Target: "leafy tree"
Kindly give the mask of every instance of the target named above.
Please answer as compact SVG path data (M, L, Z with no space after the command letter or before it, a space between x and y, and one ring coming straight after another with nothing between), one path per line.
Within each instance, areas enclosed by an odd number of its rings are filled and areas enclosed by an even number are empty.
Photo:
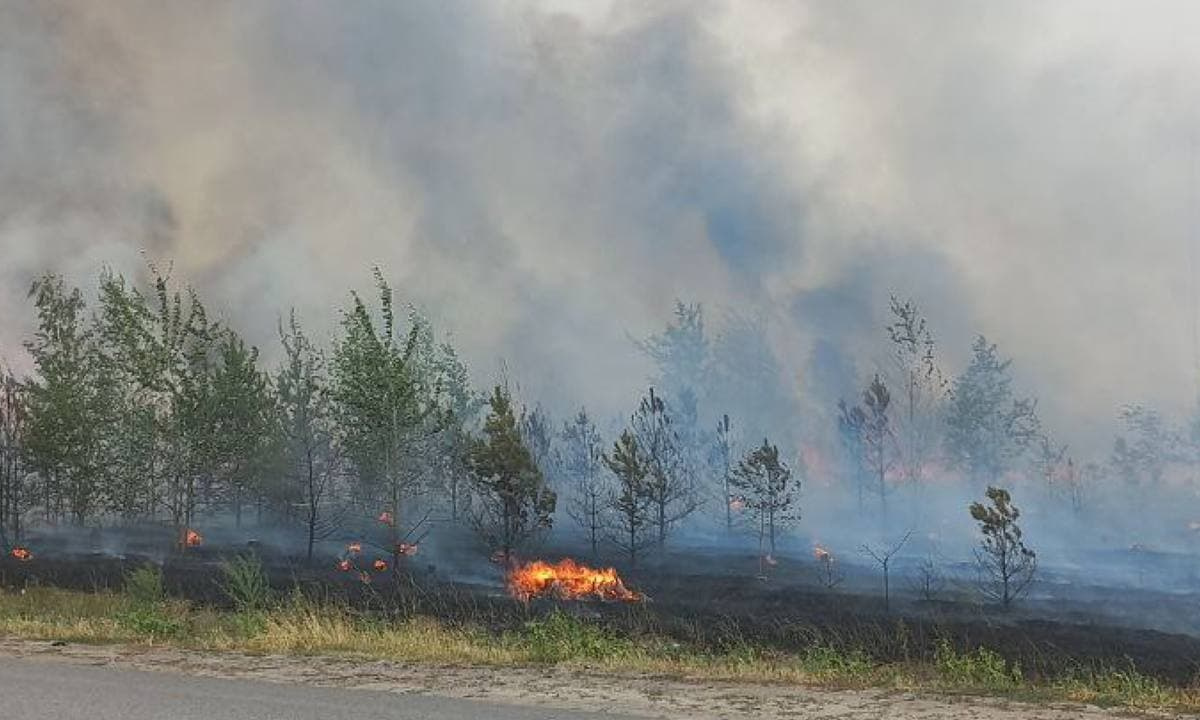
M609 499L609 504L615 518L610 537L613 543L627 554L631 567L636 567L638 558L642 551L654 544L652 510L645 488L649 472L636 437L630 430L625 430L614 443L610 453L604 455L604 462L616 478L616 487Z
M642 484L642 492L652 508L651 521L657 532L657 541L660 548L664 546L671 528L697 509L699 500L688 478L679 439L665 401L651 388L633 415L631 426L647 474Z
M568 516L586 533L593 558L599 555L599 543L606 529L605 510L611 490L604 471L603 440L585 408L581 408L573 422L564 424L560 436L560 455L558 464L571 490L566 509Z
M950 386L936 362L934 341L926 319L912 300L902 301L892 295L889 308L894 321L886 327L893 351L893 386L899 389L894 416L895 433L901 477L905 482L919 484L924 482L928 464L938 453L945 406Z
M428 463L431 471L440 481L440 485L445 491L452 520L458 520L470 498L467 485L470 475L468 458L471 442L471 431L485 402L470 386L467 369L451 345L445 342L441 347L435 363L437 378L436 384L439 389L438 434L436 446Z
M1010 360L1002 360L995 346L980 335L974 344L972 361L965 372L955 381L947 419L946 449L948 457L955 466L967 472L978 482L996 483L1026 451L1039 432L1035 400L1016 398L1009 374Z
M342 336L334 350L332 366L332 394L337 409L341 443L358 477L357 498L365 507L367 517L389 517L394 568L400 559L401 521L409 499L422 487L423 463L432 440L436 439L441 416L432 330L428 322L410 307L407 332L399 326L392 290L378 269L374 270L380 305L379 326L359 294L352 293L352 306L342 314Z
M758 534L760 565L761 572L765 546L771 556L776 552L776 532L782 525L799 520L799 509L796 503L797 484L792 482L792 471L780 458L778 448L764 439L762 445L750 452L739 462L730 479L733 490L754 522Z
M262 489L258 480L272 469L270 455L275 405L266 375L258 369L258 352L256 348L246 346L243 340L230 330L220 336L217 349L218 359L212 380L213 404L213 431L221 483L227 491L229 504L233 510L236 527L241 527L243 506L248 495Z
M278 399L280 430L284 440L285 474L300 503L306 535L306 559L310 564L313 560L315 542L333 532L333 526L326 518L325 511L342 469L342 458L336 438L337 431L330 396L324 356L306 336L293 310L286 325L280 323L279 334L285 358L275 377Z
M986 492L988 504L975 502L969 507L972 518L978 522L983 536L976 551L976 560L981 573L981 588L988 597L999 602L1006 609L1017 599L1027 592L1035 577L1037 566L1036 553L1025 546L1021 530L1017 523L1020 516L1019 510L1011 504L1009 491L990 485Z
M1121 482L1133 515L1139 519L1145 516L1148 503L1161 489L1168 469L1172 462L1182 459L1181 449L1184 444L1179 434L1169 426L1157 411L1140 405L1129 405L1121 409L1120 418L1124 425L1124 433L1115 439L1110 462L1111 468L1117 480Z
M27 502L25 495L25 465L23 460L27 415L25 389L22 383L5 368L0 367L0 550L5 550L9 537L13 543L19 540L22 530L21 518Z
M534 462L544 474L548 475L551 468L551 458L553 450L553 434L551 422L545 410L540 405L536 405L532 408L522 408L519 420L519 427L523 441L530 452Z
M26 346L35 363L36 377L28 384L27 399L28 418L26 447L30 464L42 476L42 497L47 517L69 514L76 523L82 524L99 508L102 498L102 430L106 416L106 386L99 381L100 359L94 334L84 318L85 304L79 288L68 289L61 277L47 274L34 283L31 290L38 316L38 331Z
M486 541L499 549L506 561L510 561L514 550L536 533L551 526L556 503L556 494L545 485L542 473L522 439L509 394L503 386L497 385L489 401L489 414L484 423L483 436L471 451L471 464L480 501L474 516L474 524Z
M703 307L698 303L686 303L677 299L674 312L674 318L661 333L636 344L655 363L659 371L654 383L665 389L669 397L676 401L685 391L695 397L703 385L709 353L709 340L705 331Z
M123 443L112 445L122 449L120 466L127 470L139 469L146 473L147 505L151 512L163 507L175 528L180 548L197 510L198 484L211 482L219 457L213 423L214 409L212 379L215 363L215 341L222 329L210 320L196 291L172 289L169 278L152 267L153 283L148 295L128 285L122 277L107 271L101 275L98 325L109 370L122 381L123 393L119 404L130 419L134 430Z

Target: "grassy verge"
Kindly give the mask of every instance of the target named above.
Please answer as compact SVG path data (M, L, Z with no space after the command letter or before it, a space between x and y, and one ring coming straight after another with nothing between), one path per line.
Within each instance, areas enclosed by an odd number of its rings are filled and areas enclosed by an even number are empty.
M245 568L230 567L228 590L237 610L220 611L165 597L158 574L148 570L130 575L124 593L84 593L48 588L0 591L0 636L91 643L155 644L207 650L342 656L415 662L488 665L555 664L607 672L646 672L686 678L812 685L845 688L880 688L955 694L977 694L1038 701L1074 701L1137 709L1200 711L1200 690L1168 686L1132 671L1118 669L1071 673L1052 680L1036 681L1025 678L1020 669L986 648L964 653L943 642L932 660L895 663L871 662L867 653L814 646L800 653L784 653L745 645L718 652L702 652L659 637L623 637L592 623L558 612L529 621L517 631L495 632L419 616L389 621L363 616L346 608L319 605L299 596L273 600L255 584Z

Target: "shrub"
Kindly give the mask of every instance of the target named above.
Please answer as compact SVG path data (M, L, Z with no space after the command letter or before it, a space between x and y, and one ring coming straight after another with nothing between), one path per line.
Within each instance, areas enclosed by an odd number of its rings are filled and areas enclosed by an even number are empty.
M1016 687L1022 680L1019 664L1006 661L1002 656L984 647L979 647L973 652L961 653L955 650L947 640L943 639L938 642L935 652L935 666L940 678L953 685L990 688L995 689Z
M530 654L532 659L539 662L554 662L581 658L598 659L626 655L631 649L629 641L620 638L601 628L556 610L549 615L526 623L519 642Z
M219 582L220 588L233 603L238 612L260 611L268 607L271 596L270 585L261 563L257 558L242 556L222 563L221 568L222 578Z
M125 575L124 591L127 596L135 606L143 608L156 606L165 599L165 592L161 570L151 565L146 565L130 572Z

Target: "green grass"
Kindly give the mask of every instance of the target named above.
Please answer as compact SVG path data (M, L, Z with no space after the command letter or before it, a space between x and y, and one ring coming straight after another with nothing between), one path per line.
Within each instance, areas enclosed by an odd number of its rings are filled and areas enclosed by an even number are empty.
M875 687L932 693L988 695L1036 701L1074 701L1137 709L1200 711L1200 690L1171 687L1129 669L1074 672L1056 680L1037 682L1024 678L1019 667L984 647L962 652L943 640L930 661L874 662L868 652L815 645L794 654L735 642L719 651L701 651L655 635L629 637L557 610L506 633L447 623L423 615L388 621L362 615L335 605L319 605L297 594L282 599L258 594L251 570L246 593L233 611L221 611L166 597L154 570L141 570L127 576L125 592L82 593L49 588L0 591L0 635L18 638L94 643L146 644L219 651L305 655L323 655L460 665L561 665L613 673L653 673L683 678L855 688Z

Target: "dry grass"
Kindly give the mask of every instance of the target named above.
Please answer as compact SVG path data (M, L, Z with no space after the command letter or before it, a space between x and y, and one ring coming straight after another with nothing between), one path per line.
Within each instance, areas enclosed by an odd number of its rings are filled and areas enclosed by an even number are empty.
M531 621L518 632L496 633L469 627L450 626L430 617L418 616L387 622L297 598L262 611L220 612L169 599L149 601L115 593L81 593L48 588L32 588L24 592L0 591L0 636L91 643L157 644L199 649L299 655L324 655L452 665L518 665L557 664L606 673L650 673L694 679L849 687L878 687L953 694L976 694L1045 701L1073 701L1130 708L1200 711L1200 695L1195 688L1174 688L1132 671L1082 672L1051 682L1032 682L1022 678L1019 670L986 649L964 654L943 646L934 662L873 663L864 654L817 646L797 655L747 646L707 654L658 637L623 638L599 626L558 613Z

